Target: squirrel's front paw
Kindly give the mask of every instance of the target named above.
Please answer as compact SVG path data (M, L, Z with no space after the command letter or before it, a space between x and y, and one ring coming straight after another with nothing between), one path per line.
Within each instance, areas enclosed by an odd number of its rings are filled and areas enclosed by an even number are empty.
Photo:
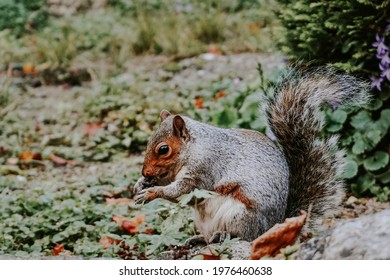
M154 181L151 179L146 178L144 177L140 177L134 186L135 187L133 187L136 192L140 192L141 190L153 187Z
M146 202L148 202L155 199L159 197L161 197L162 192L162 188L160 187L153 187L151 188L143 189L137 193L137 194L134 198L136 203L138 204L142 204Z

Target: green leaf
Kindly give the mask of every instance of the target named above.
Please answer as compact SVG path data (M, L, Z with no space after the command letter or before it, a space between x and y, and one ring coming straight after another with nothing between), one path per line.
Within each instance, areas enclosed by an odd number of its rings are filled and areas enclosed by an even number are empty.
M356 155L362 154L366 149L366 145L361 134L359 133L355 133L353 137L353 138L355 142L352 148L352 152Z
M381 141L382 131L378 130L369 130L366 135L365 135L368 140L370 140L370 143L374 146L378 144Z
M376 178L384 184L386 184L390 183L390 170L387 171L377 176Z
M371 121L371 116L369 112L364 110L362 111L361 111L351 118L351 124L354 128L361 129L367 129L369 124Z
M385 130L389 129L390 125L390 109L384 109L386 110L382 110L381 113L380 119L377 121L380 121L383 125L382 129Z
M352 184L351 187L353 192L359 195L363 194L365 192L370 189L371 186L374 185L375 181L375 178L369 174L367 172L365 175L358 177L357 184Z
M363 164L366 170L371 171L375 171L380 169L384 167L388 164L389 160L389 154L386 153L382 151L377 151L374 155L366 159Z
M326 129L327 131L332 133L340 131L343 127L343 125L339 123L336 123L332 124L326 127Z
M381 100L377 98L373 100L367 105L365 106L364 107L371 111L375 111L381 108L383 104L382 100Z
M343 178L348 179L352 178L357 175L358 169L358 165L354 160L350 159L346 159L345 167L344 172L342 176Z
M337 110L333 112L329 115L331 121L336 122L334 123L342 124L346 121L347 117L347 113L344 111L340 109Z

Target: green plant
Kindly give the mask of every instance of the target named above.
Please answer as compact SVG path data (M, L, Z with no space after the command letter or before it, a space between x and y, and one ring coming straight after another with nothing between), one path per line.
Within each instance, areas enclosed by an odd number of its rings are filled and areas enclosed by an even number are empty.
M390 1L348 1L344 0L336 1L280 0L281 6L278 10L278 15L285 29L284 38L281 43L281 49L293 60L300 60L314 64L329 64L367 80L372 77L376 77L380 75L375 49L372 45L378 36L385 36L386 40L390 39L386 21L389 17ZM344 111L340 110L327 110L328 124L326 133L341 133L341 146L346 148L348 160L347 171L345 175L349 180L351 190L355 195L374 194L381 200L387 200L389 194L390 172L389 154L390 96L389 81L384 81L380 93L377 80L372 79L372 103L359 110Z
M7 29L13 30L12 33L16 35L20 35L28 31L38 29L46 25L48 20L48 12L43 0L36 0L32 1L24 0L0 0L0 30Z
M133 169L131 175L124 175L121 169L122 175L99 179L94 176L84 178L84 183L65 184L58 182L31 184L32 177L27 177L26 181L14 180L0 176L0 216L2 223L0 230L0 254L10 254L19 257L27 257L48 256L62 252L69 255L77 255L87 258L104 257L119 258L118 254L123 244L132 245L133 258L138 258L140 253L147 258L155 258L158 253L170 246L179 244L189 237L193 230L189 208L159 200L140 208L133 205L129 208L131 200L126 204L117 203L115 199L106 196L110 195L115 197L129 195L128 190L129 184L133 184L136 176ZM139 223L129 231L123 228L114 217L143 217ZM56 253L56 246L63 247L60 251ZM106 239L110 243L102 243Z

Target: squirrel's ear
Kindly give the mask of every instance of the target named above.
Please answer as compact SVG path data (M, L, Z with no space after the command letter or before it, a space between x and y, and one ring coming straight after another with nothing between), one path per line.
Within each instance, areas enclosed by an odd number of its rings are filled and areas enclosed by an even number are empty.
M177 115L173 118L173 134L176 136L183 138L184 140L188 140L189 138L189 134L184 120L181 116Z
M165 119L171 115L172 114L168 111L164 109L164 111L163 109L160 113L160 116L161 122L165 120Z

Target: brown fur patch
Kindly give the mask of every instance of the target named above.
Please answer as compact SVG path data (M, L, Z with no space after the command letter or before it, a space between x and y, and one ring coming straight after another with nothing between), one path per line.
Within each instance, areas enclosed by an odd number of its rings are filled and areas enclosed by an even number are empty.
M163 197L162 196L162 191L161 189L158 189L154 190L148 190L147 194L146 195L146 199L149 201L151 201L157 198Z
M168 157L163 157L159 156L156 152L154 147L150 150L145 157L143 171L143 175L146 177L156 177L160 175L168 172L168 176L164 179L172 181L176 175L177 170L172 170L171 166L174 166L177 161L180 154L181 149L183 145L183 141L178 137L175 136L171 136L166 138L164 142L169 146L172 151Z
M253 208L254 206L252 201L242 192L241 187L239 183L226 183L228 184L221 185L216 188L215 191L220 194L225 196L230 195L231 195L233 199L237 200L244 204L247 208Z

